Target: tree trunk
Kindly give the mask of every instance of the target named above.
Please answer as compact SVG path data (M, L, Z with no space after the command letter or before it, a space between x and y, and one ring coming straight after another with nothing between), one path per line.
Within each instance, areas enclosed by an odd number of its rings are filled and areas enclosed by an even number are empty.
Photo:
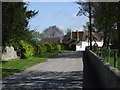
M119 11L118 13L118 22L117 26L118 32L118 40L120 40L120 13ZM118 6L120 12L120 10L120 0ZM119 47L119 54L120 52L120 45ZM120 43L119 42L119 44L120 44Z
M111 29L107 30L109 31L108 34L107 46L107 50L110 46L110 42L111 44L110 40L111 34Z
M89 24L90 36L90 50L92 50L92 32L91 21L92 17L91 19L91 3L89 1L89 18L90 26Z
M103 44L102 48L105 49L107 48L107 38L108 37L104 36Z
M117 25L118 29L118 40L120 40L120 22L119 20ZM119 54L120 52L120 42L118 43L119 45L118 44L119 47Z
M110 29L106 29L104 33L104 38L103 47L101 48L106 49L110 48L109 47L110 40L111 34L111 33Z

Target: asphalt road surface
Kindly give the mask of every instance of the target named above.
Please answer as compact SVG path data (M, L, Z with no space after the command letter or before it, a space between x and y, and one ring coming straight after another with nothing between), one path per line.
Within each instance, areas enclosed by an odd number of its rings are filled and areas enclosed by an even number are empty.
M31 67L20 73L16 73L16 74L11 76L4 79L3 80L3 89L8 90L13 90L17 88L22 89L20 90L27 89L34 89L49 88L55 89L60 88L79 88L79 89L83 88L83 63L82 52L70 51L64 51L66 52L58 53L60 54L56 56L47 60L46 62L43 62L34 66Z

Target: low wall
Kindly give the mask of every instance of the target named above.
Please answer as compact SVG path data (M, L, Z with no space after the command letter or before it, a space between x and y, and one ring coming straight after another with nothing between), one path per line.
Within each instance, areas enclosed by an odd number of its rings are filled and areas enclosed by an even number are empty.
M102 87L103 88L120 88L120 71L112 66L104 60L96 55L95 53L89 50L86 50L85 53L86 56L85 57L87 56L90 63L92 67L97 75L99 80Z

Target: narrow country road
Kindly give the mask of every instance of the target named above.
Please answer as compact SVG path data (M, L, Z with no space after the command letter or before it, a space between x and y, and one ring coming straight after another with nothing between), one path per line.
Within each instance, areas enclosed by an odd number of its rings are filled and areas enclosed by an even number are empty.
M14 90L16 88L18 88L22 90L25 89L29 90L30 89L50 88L83 88L83 61L82 54L81 52L71 51L64 51L66 52L58 53L60 54L56 56L47 60L47 61L36 65L31 67L24 71L20 73L16 73L16 74L6 78L3 81L3 89Z

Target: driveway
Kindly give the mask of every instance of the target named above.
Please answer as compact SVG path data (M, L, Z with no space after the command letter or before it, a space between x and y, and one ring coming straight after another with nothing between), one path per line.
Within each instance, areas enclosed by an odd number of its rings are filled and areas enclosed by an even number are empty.
M6 78L3 81L3 89L14 90L12 89L18 88L22 90L25 89L30 90L28 89L33 89L48 88L83 88L83 65L82 54L81 52L71 51L64 51L66 52L58 53L60 54L56 56L47 60L47 61L36 65L31 67L20 73L16 73L16 74Z

